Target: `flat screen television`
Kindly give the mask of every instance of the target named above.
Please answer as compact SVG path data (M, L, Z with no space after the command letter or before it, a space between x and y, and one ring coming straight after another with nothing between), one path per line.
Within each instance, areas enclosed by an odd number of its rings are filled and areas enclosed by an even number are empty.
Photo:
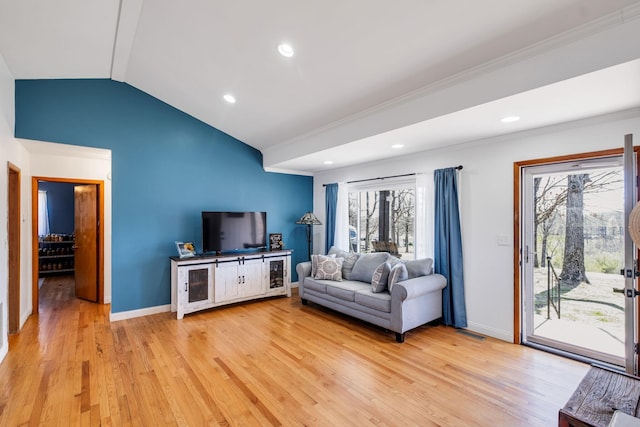
M202 215L203 249L203 253L224 253L244 251L253 251L267 248L266 236L266 212L210 212L204 211Z

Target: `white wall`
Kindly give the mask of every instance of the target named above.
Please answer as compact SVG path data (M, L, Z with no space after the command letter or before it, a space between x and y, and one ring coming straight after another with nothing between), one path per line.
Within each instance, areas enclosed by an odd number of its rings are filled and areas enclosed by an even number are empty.
M15 119L14 100L14 79L4 60L0 54L0 202L0 302L2 309L0 320L0 362L6 356L8 349L8 271L7 201L8 180L7 165L9 161L21 170L21 254L20 279L21 283L20 296L20 326L22 326L32 311L31 294L31 242L30 235L31 213L31 200L29 172L29 155L22 145L13 137Z
M26 147L30 154L31 176L50 178L63 178L97 180L104 181L104 221L104 295L105 303L110 303L112 295L112 201L111 170L111 150L29 140L20 139L19 141Z
M435 169L461 165L465 168L460 173L461 212L467 312L469 329L484 334L508 341L513 340L513 246L498 246L497 235L509 235L513 240L513 163L519 161L623 147L624 134L634 133L636 145L640 145L640 109L611 115L480 141L359 166L333 170L316 174L314 180L314 210L319 219L324 220L324 184L408 173L431 172ZM314 231L314 253L324 248L324 226L315 226Z

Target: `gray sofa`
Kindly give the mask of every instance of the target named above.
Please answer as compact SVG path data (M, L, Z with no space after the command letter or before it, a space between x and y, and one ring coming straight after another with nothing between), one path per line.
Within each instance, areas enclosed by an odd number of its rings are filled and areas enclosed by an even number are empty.
M311 277L312 262L299 263L296 267L299 280L299 294L304 305L312 302L395 332L396 341L400 343L404 342L405 332L414 328L442 317L442 290L446 285L445 276L431 273L431 259L406 261L405 265L409 270L409 275L401 278L406 280L394 282L391 290L372 287L371 280L366 281L373 264L380 261L379 254L376 262L369 254L362 256L351 254L332 249L333 255L343 260L351 258L342 269L343 278L336 280L325 280ZM397 265L400 261L388 255L387 262ZM366 264L365 259L369 260L369 267L359 268Z

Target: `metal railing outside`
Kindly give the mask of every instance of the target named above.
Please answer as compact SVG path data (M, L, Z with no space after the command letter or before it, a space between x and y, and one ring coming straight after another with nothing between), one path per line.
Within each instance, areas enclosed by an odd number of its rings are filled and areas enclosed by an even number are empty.
M559 320L561 316L561 295L560 280L551 262L551 257L547 257L547 319L551 319L551 307L553 307L557 315Z

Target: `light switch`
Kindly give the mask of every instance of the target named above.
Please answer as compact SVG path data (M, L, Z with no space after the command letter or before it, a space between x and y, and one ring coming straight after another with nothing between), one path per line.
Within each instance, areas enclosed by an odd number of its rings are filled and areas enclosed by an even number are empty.
M511 239L509 235L499 234L497 237L497 244L503 246L510 246L511 244Z

